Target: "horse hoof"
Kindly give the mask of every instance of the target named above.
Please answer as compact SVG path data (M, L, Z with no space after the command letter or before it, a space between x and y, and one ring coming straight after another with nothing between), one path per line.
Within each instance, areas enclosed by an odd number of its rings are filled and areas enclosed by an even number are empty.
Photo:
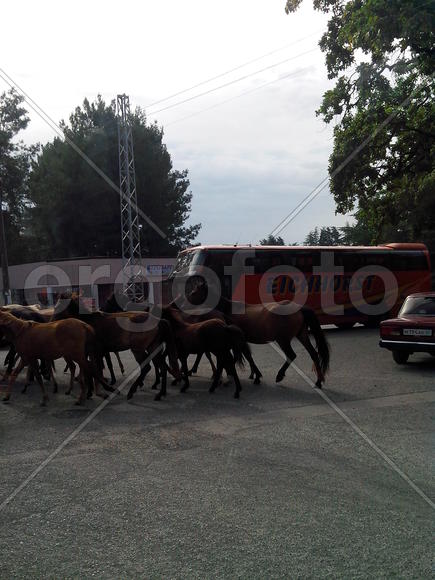
M116 379L112 379L110 382L110 385L112 385L116 384Z
M236 392L234 395L235 400L236 399L239 399L240 398L240 394Z
M162 396L161 393L159 393L155 395L154 400L156 401L160 401Z
M278 373L276 377L276 383L281 382L283 379L285 375L280 373Z
M253 379L254 378L254 374L252 373L249 375L249 379Z
M129 391L126 398L128 399L126 400L130 400L133 396L133 393Z
M104 399L107 399L108 397L109 396L105 393L99 393L98 396Z
M209 389L209 393L214 393L215 392L215 388L211 387Z
M47 402L46 400L42 400L40 404L41 407L43 407L47 406Z
M317 380L315 384L316 387L320 389L322 388L322 382L319 380Z
M10 396L6 396L3 398L3 402L5 403L9 402L10 398Z
M75 403L76 406L80 406L82 405L82 401L81 400L77 400Z
M253 384L258 385L260 384L260 378L256 377Z

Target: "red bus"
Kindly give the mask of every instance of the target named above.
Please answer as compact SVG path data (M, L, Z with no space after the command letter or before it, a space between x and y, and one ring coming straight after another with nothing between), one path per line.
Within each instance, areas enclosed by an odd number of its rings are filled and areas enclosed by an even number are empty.
M358 322L370 325L377 324L382 318L395 316L404 300L411 293L431 290L431 273L429 253L425 245L420 243L390 243L378 246L333 246L329 247L222 245L192 247L180 252L174 270L168 280L166 292L176 296L180 289L187 294L194 285L205 278L208 284L220 285L221 296L251 304L288 300L303 304L313 309L318 315L322 324L335 324L340 327L349 327ZM210 281L209 269L216 275Z

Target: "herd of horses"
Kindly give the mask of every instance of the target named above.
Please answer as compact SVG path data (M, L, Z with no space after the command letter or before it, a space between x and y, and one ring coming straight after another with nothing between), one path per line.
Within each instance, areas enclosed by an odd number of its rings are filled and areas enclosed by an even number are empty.
M82 404L94 394L107 397L101 388L113 393L116 379L111 359L111 352L117 357L122 373L124 370L118 352L130 350L139 366L139 374L128 390L127 398L131 398L139 386L143 386L145 377L153 364L156 376L152 389L159 389L154 399L159 400L166 395L167 377L168 371L173 377L173 384L182 381L181 391L185 392L189 386L189 376L196 372L201 357L204 353L212 364L213 376L209 391L213 392L219 384L223 370L234 380L235 390L234 397L239 399L241 386L236 367L248 362L251 370L250 378L258 385L262 375L254 361L249 344L262 344L276 342L286 357L278 371L276 381L281 381L296 355L291 345L292 339L296 337L309 353L317 376L316 386L321 388L329 365L330 352L324 333L314 312L305 308L297 310L290 301L259 305L237 303L220 296L216 296L214 309L206 311L201 307L210 291L205 284L198 284L183 303L179 298L161 308L147 308L143 311L123 311L112 296L102 310L89 310L78 293L63 293L54 308L42 309L37 306L8 305L0 308L0 340L10 348L5 361L6 368L3 378L7 383L3 400L9 401L16 378L24 368L28 368L24 391L31 380L36 379L41 389L43 406L49 401L44 381L52 379L55 393L57 386L54 370L54 361L62 357L71 375L67 394L72 390L77 370L81 390L76 404ZM194 366L189 372L187 361L190 354L197 355ZM110 384L103 378L104 360L110 373ZM310 332L314 338L315 346L311 343Z

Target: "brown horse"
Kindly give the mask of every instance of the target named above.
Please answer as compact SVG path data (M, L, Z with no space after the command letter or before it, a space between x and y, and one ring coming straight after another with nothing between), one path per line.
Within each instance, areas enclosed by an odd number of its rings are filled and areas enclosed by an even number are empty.
M266 304L251 305L232 301L220 296L216 299L217 309L222 312L228 322L236 325L242 329L248 343L265 344L271 342L276 342L286 356L286 361L279 370L276 376L276 382L282 381L289 366L297 356L291 346L292 339L296 337L307 350L314 364L317 376L316 386L320 389L325 379L325 374L329 367L330 352L326 338L315 313L307 308L300 309L290 301L276 302ZM208 290L207 284L203 283L197 285L189 296L189 301L193 304L199 305L206 301ZM310 341L309 332L313 334L316 344L316 349Z
M162 316L171 323L174 331L178 354L181 362L184 385L180 392L185 392L189 386L187 359L189 354L199 354L205 352L215 354L217 361L217 368L209 391L214 392L221 376L223 369L234 378L235 386L234 398L239 398L241 389L240 382L236 371L235 364L243 365L243 351L247 346L242 331L234 325L228 325L220 319L211 319L190 324L184 320L179 310L171 306L162 309Z
M8 402L15 379L25 366L30 366L34 372L43 393L42 405L45 405L48 399L38 365L38 359L51 361L63 357L67 360L77 363L80 369L81 383L81 391L78 403L84 402L86 394L85 381L90 388L90 380L92 376L107 389L113 391L99 376L94 367L94 359L96 346L95 333L89 325L77 320L65 320L57 322L43 323L21 320L6 312L0 312L0 331L13 343L17 353L21 358L20 362L10 377L7 391L3 400Z
M39 309L33 306L24 306L15 304L6 306L0 308L0 311L4 312L8 312L18 318L24 320L42 323L47 321L46 317L42 316ZM2 379L6 379L11 373L18 357L13 343L8 343L9 351L6 357L4 364L7 367ZM41 360L40 371L46 380L52 379L54 386L54 392L57 392L57 385L52 370L52 361L47 361ZM29 368L28 379L23 390L24 393L30 381L31 372Z
M71 317L85 321L94 329L98 343L103 352L125 351L130 349L141 368L140 374L131 387L128 396L130 398L141 382L149 367L147 359L165 342L172 373L178 378L179 374L178 359L171 327L167 321L158 319L148 312L128 312L106 313L99 311L92 312L84 305L78 295L62 295L55 308L54 319L58 320ZM154 357L161 370L162 378L161 387L155 398L157 400L166 395L166 374L167 368L162 351L160 348Z

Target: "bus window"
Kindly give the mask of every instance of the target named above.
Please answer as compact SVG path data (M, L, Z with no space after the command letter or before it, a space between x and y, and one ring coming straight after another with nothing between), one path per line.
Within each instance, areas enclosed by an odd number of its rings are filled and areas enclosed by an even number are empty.
M428 270L428 263L427 258L425 254L421 252L414 252L410 251L406 252L394 251L391 256L392 265L392 269L400 271L413 270Z

